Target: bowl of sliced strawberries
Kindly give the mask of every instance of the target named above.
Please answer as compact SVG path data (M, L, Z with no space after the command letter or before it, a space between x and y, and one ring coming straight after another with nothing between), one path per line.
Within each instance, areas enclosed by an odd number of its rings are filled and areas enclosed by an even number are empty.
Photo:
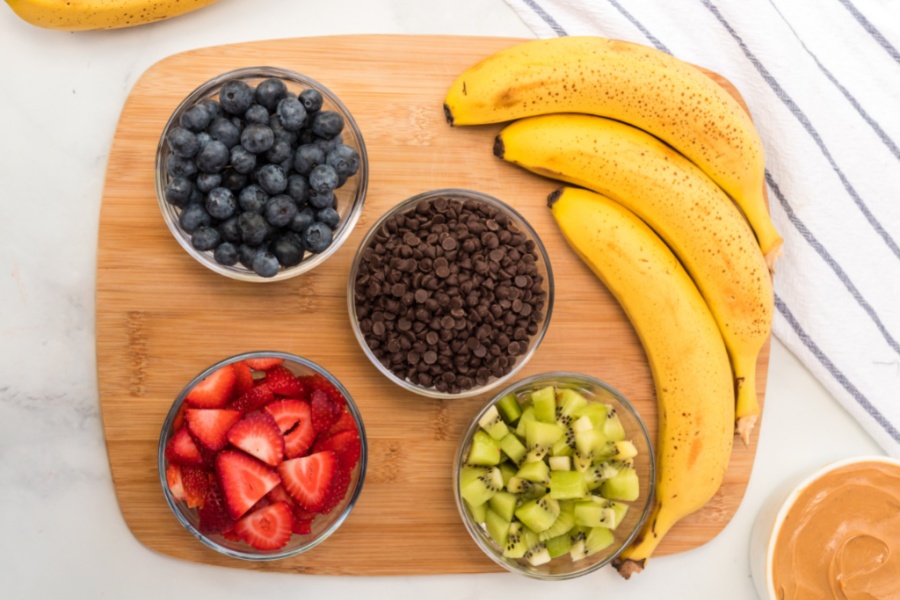
M257 561L280 560L306 551L327 539L347 519L362 489L366 467L367 445L361 414L346 389L326 370L305 358L281 352L267 351L236 355L210 366L190 381L175 400L162 427L158 450L159 475L165 500L181 525L207 547L234 558Z

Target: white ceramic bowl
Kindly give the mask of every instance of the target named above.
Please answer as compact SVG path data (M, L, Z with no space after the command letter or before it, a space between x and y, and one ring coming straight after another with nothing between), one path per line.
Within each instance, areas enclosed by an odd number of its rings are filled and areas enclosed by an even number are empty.
M863 463L876 462L890 465L900 468L900 460L878 455L854 457L840 460L827 464L800 480L794 479L785 483L770 496L760 511L751 531L750 542L750 562L751 572L758 595L763 600L778 600L773 579L773 559L775 546L785 520L801 493L811 484L826 474L843 467Z

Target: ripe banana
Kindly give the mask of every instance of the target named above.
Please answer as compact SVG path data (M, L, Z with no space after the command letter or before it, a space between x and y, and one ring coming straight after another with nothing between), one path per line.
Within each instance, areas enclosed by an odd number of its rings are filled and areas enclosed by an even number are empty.
M186 13L214 3L217 0L5 0L11 9L21 18L32 25L45 28L69 31L122 28L158 21Z
M469 68L458 77L446 94L444 108L447 119L452 125L470 125L502 122L535 115L554 113L584 113L608 117L634 125L662 139L695 163L715 181L738 203L754 230L770 268L779 254L782 240L771 222L764 196L764 153L761 141L749 116L737 101L712 79L695 67L658 50L641 45L599 37L568 36L522 43L496 53Z
M757 357L770 333L774 301L771 277L751 231L737 208L715 183L691 162L646 132L620 122L589 115L553 115L522 119L509 125L501 131L495 143L495 153L502 158L539 174L591 189L611 198L637 214L672 248L702 293L719 326L732 362L737 399L737 430L746 444L760 411L755 386Z
M640 571L665 534L676 522L705 505L720 488L730 458L733 436L734 400L729 363L722 337L702 296L673 253L657 235L635 215L616 202L584 189L564 188L550 195L549 204L566 241L617 298L637 333L648 358L656 390L659 420L657 446L656 490L650 513L634 542L622 554L617 568L624 577Z

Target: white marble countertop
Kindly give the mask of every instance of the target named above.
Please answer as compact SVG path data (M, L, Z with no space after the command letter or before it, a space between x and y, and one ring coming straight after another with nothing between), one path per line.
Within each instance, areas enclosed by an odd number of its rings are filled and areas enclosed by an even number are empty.
M652 559L646 571L626 583L611 568L563 584L535 582L508 574L487 575L369 578L284 575L212 567L179 561L147 550L130 534L118 510L110 476L98 402L94 336L94 296L97 231L101 194L110 144L123 103L138 77L157 60L186 49L241 41L330 34L371 33L427 33L534 37L502 0L455 0L451 3L410 0L332 0L325 2L223 0L208 8L173 20L126 30L74 34L37 29L17 19L7 7L0 7L0 132L0 491L0 595L11 600L38 598L273 598L302 597L355 598L365 595L390 598L486 598L507 593L611 594L615 598L756 598L747 561L750 526L765 498L779 485L838 457L881 453L874 443L777 340L773 344L758 457L744 502L727 528L709 544L681 555Z

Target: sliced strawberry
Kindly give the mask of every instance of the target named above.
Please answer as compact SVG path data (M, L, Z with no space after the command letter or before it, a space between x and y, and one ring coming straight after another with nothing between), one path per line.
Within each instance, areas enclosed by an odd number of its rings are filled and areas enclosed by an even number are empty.
M235 532L233 526L231 528L223 532L222 531L222 536L229 540L236 542L242 542L243 540L240 535Z
M261 408L268 403L274 400L275 396L265 383L259 383L242 395L227 404L227 408L234 410L238 410L244 413L252 412Z
M251 368L243 360L232 364L233 369L235 373L236 379L234 389L232 394L239 397L251 389L254 385L254 380Z
M278 473L258 460L238 451L224 450L217 455L215 468L217 476L222 488L229 514L235 519L239 518L280 482Z
M350 470L344 468L339 466L336 471L324 503L320 509L321 514L326 514L330 512L340 504L344 498L349 487L351 479Z
M226 506L225 497L221 487L215 476L210 479L206 497L202 505L198 510L199 520L198 528L199 532L208 535L221 533L230 529L234 524L234 520L229 514Z
M236 378L232 365L225 365L212 373L195 385L185 397L185 402L197 408L222 408L229 401L235 384Z
M181 469L179 465L175 464L169 464L166 470L166 478L169 489L174 499L179 501L183 501L186 499Z
M215 451L224 448L227 442L227 432L242 417L241 412L235 410L219 409L188 409L185 414L188 429L195 439L208 449Z
M350 430L357 430L357 425L355 420L346 407L341 410L338 420L321 436L324 438L330 437L340 432Z
M248 414L228 431L227 438L229 443L271 466L276 466L284 459L285 441L274 418L268 412L259 411Z
M267 371L273 367L283 363L285 359L271 357L273 358L253 358L244 360L251 369L262 371Z
M185 425L184 418L184 413L187 407L187 404L182 403L173 420L173 430L178 431L182 429Z
M265 411L273 417L281 432L284 433L290 430L301 420L309 420L310 416L310 411L309 404L303 400L291 399L274 400L265 406Z
M333 452L327 450L322 452L299 458L288 460L277 467L281 476L283 485L287 491L297 502L304 509L315 512L319 511L325 502L335 471L337 464L336 458Z
M287 503L291 506L292 510L299 507L296 502L287 492L281 484L279 484L272 489L267 495L268 499L273 503L282 501Z
M295 513L292 513L293 518L292 521L292 525L291 529L292 533L300 535L306 535L311 533L312 520L307 520L299 519Z
M187 429L183 428L175 432L166 444L165 453L166 460L172 463L180 465L201 466L204 462L204 458Z
M276 394L287 397L298 398L304 397L306 393L306 387L301 379L286 367L282 365L276 365L267 371L264 380L267 386Z
M345 430L325 439L317 440L313 447L313 453L325 450L332 450L335 454L342 468L349 472L351 471L358 461L361 454L361 442L357 430Z
M326 393L315 388L310 395L310 399L311 417L313 429L318 433L328 430L340 417L340 407L335 404L331 401Z
M249 545L260 550L275 550L284 547L290 539L292 532L292 523L293 519L290 509L286 503L279 502L262 509L253 511L238 521L234 527L234 531Z
M204 469L198 467L184 466L182 469L182 478L187 506L193 508L201 506L205 500L208 492L210 477L210 473Z
M322 375L318 373L300 378L309 389L317 389L327 394L332 401L339 406L345 406L346 400L341 392L327 379Z
M295 427L284 436L285 444L285 456L289 459L305 456L309 451L315 440L316 434L312 427L311 419L302 419Z

